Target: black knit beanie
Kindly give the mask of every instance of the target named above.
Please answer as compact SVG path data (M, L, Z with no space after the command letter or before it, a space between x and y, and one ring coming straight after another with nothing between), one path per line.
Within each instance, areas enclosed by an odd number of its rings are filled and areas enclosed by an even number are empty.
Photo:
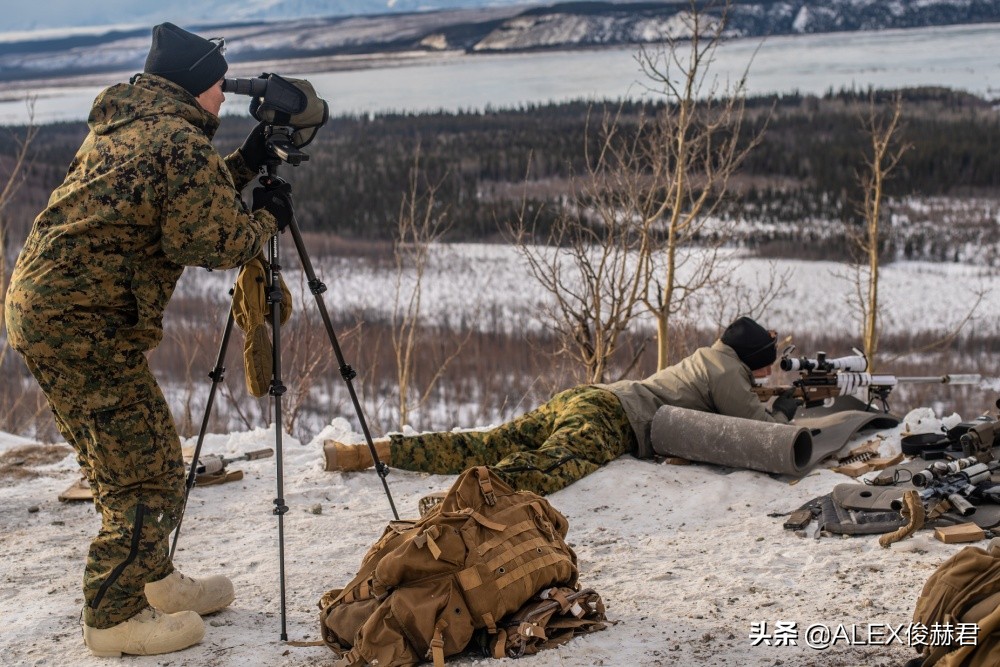
M752 370L757 370L771 365L776 359L776 339L765 329L751 318L745 317L740 317L728 326L721 336L721 342L733 348L739 358Z
M161 76L178 84L197 97L222 78L228 69L228 65L222 53L220 45L182 29L171 23L167 22L154 27L152 33L152 44L145 63L144 72Z

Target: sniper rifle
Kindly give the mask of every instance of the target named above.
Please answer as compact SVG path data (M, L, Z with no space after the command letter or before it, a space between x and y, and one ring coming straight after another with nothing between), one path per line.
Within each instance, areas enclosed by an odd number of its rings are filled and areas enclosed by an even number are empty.
M789 346L783 353L780 362L781 371L798 371L800 376L789 385L756 385L753 389L762 402L781 395L792 397L808 408L828 404L838 396L854 395L865 389L869 408L878 401L883 412L889 413L888 395L899 384L978 384L981 380L980 374L954 374L938 376L912 376L902 377L889 374L874 374L867 372L868 362L863 352L854 348L855 355L829 359L824 352L817 352L815 358L793 358L794 346Z

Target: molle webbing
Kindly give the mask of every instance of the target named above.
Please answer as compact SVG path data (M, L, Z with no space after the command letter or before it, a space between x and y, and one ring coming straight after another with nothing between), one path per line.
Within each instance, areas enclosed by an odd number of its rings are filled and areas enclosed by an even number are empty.
M496 636L506 616L516 611L540 591L555 586L575 586L578 574L575 555L564 539L568 526L566 519L543 498L531 492L516 492L486 467L466 469L441 501L413 524L390 526L367 554L358 573L344 590L330 590L320 601L324 642L341 658L337 666L352 667L362 664L412 664L431 659L437 667L443 667L445 657L463 652L477 630ZM366 663L350 662L362 658Z

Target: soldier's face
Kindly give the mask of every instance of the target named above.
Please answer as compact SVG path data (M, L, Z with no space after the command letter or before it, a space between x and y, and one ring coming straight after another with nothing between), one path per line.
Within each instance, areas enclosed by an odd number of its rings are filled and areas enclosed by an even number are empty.
M223 79L220 79L208 89L199 95L196 98L201 107L215 116L218 116L223 102L225 98L222 88Z

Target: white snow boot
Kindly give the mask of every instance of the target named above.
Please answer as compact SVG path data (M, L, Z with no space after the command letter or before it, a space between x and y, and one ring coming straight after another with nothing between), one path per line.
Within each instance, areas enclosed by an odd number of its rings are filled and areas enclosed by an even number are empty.
M83 625L84 643L96 657L119 657L123 654L138 655L153 655L178 651L200 642L204 635L204 624L199 615L191 611L184 611L172 614L165 614L146 606L145 609L129 619L105 630Z
M148 603L156 609L169 613L190 610L202 615L207 615L227 607L234 599L234 588L231 581L223 575L217 575L196 579L186 576L176 570L163 579L145 585L145 593Z

